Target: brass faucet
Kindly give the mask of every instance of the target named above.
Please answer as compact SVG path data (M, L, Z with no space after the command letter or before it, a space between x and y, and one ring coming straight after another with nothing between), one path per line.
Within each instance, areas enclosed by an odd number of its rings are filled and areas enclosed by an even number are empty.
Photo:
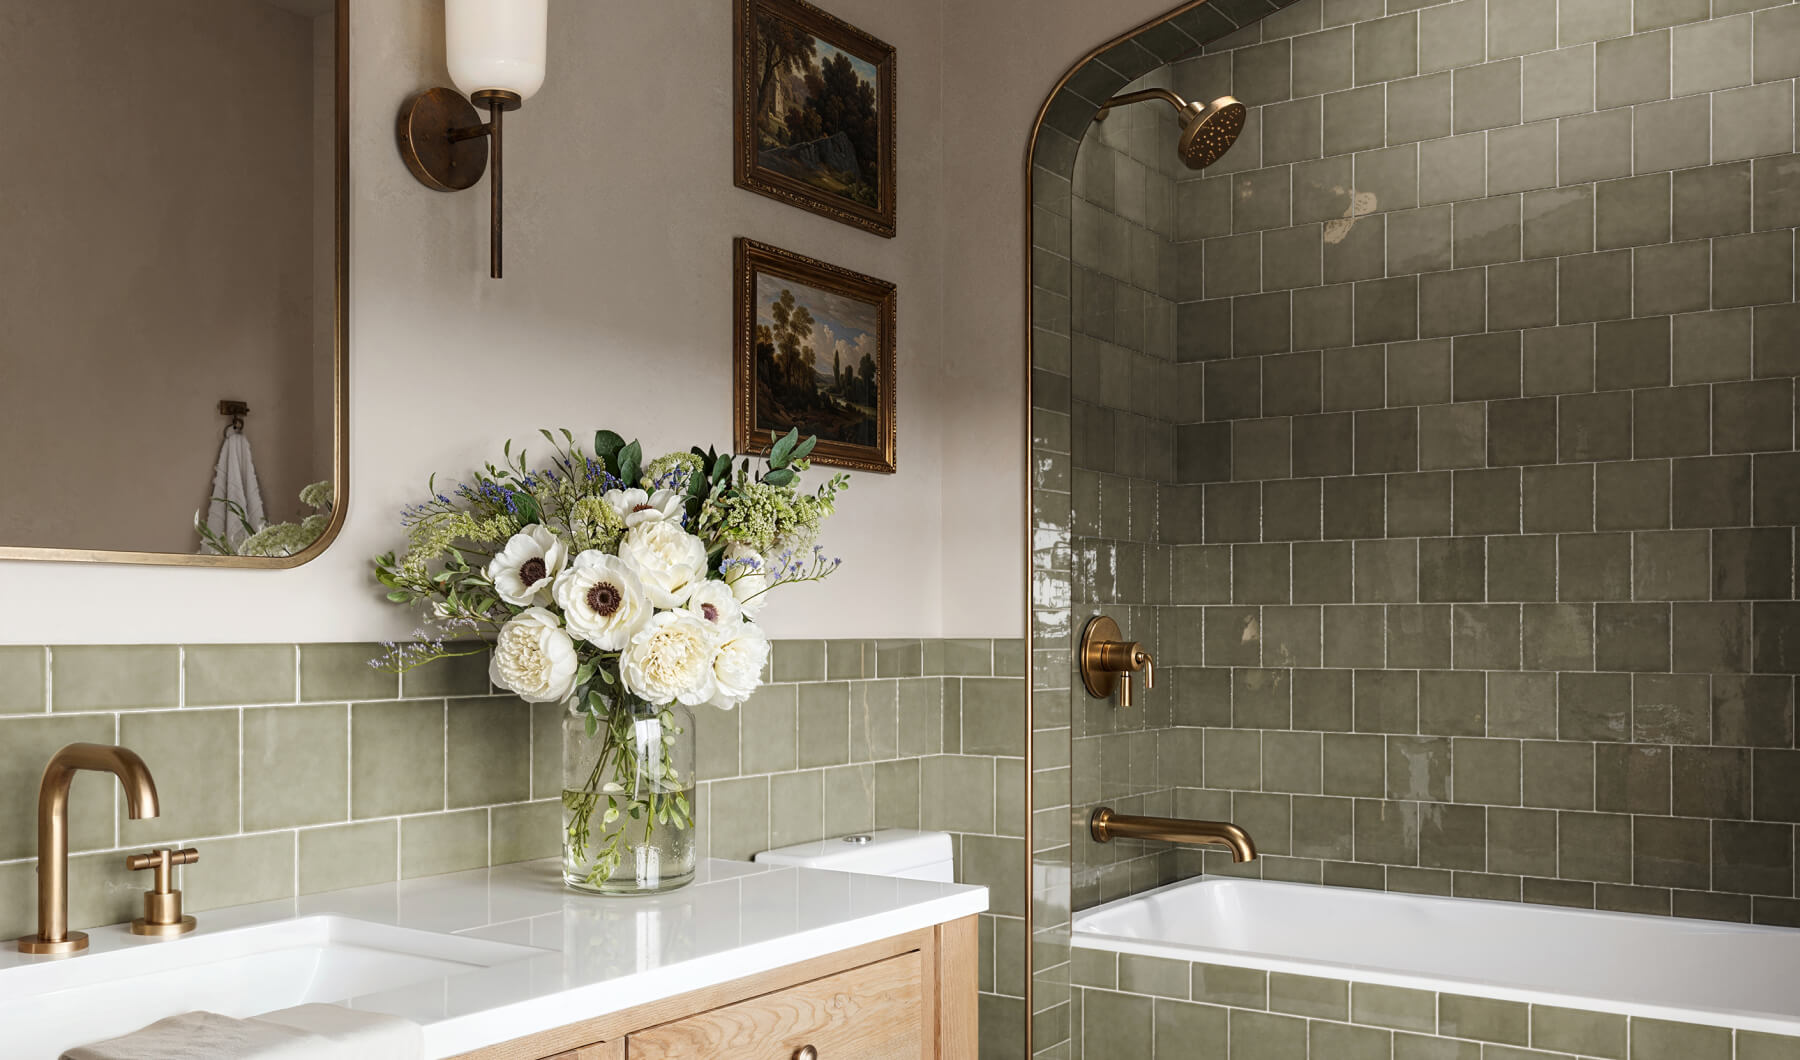
M1090 819L1090 833L1097 842L1109 842L1115 838L1151 839L1190 845L1220 845L1228 847L1236 864L1256 859L1257 852L1250 834L1239 826L1228 822L1208 821L1117 814L1110 807L1102 807L1095 810Z
M38 933L18 939L18 950L30 954L65 954L81 951L89 945L85 933L68 931L68 803L70 786L76 771L113 772L124 788L130 819L156 818L160 813L157 791L149 769L137 754L124 747L74 742L55 753L47 764L40 786L38 810Z
M1084 629L1079 648L1078 660L1085 688L1095 698L1110 698L1116 688L1119 694L1119 707L1126 710L1133 706L1132 672L1144 673L1144 686L1147 691L1156 687L1153 656L1137 642L1124 640L1121 628L1108 616L1098 616L1091 620Z

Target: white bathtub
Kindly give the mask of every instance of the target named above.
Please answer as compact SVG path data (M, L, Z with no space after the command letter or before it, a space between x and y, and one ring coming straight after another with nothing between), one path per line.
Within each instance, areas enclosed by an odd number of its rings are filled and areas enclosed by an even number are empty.
M1800 1036L1800 930L1463 899L1423 897L1341 888L1222 878L1196 878L1075 914L1073 944L1078 947L1485 997Z

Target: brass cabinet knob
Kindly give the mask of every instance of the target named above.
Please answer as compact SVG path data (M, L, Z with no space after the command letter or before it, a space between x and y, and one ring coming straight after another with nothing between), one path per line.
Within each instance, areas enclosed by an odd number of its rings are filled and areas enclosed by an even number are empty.
M199 860L199 853L194 847L177 850L165 848L127 857L127 866L131 871L152 870L154 874L153 888L144 893L144 916L133 921L131 929L134 934L150 936L169 936L182 934L195 929L196 918L183 914L181 891L172 887L172 870L174 866L192 864Z
M794 1055L794 1060L818 1060L819 1054L814 1046L808 1044L799 1049Z
M1152 655L1137 642L1126 641L1117 623L1109 617L1100 616L1091 620L1083 631L1078 658L1084 685L1089 694L1096 698L1109 698L1117 688L1120 708L1129 709L1133 704L1131 673L1141 671L1145 678L1145 690L1154 690L1154 661Z

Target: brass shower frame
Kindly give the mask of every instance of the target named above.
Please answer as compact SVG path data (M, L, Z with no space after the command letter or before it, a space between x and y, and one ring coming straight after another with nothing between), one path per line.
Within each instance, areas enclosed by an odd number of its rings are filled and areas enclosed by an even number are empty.
M1032 816L1035 804L1034 751L1036 700L1034 683L1035 617L1031 589L1034 572L1031 542L1035 528L1032 477L1028 474L1024 483L1023 560L1025 587L1023 606L1026 645L1023 768L1025 780L1026 833L1024 877L1028 891L1023 907L1024 965L1024 1057L1028 1060L1034 1055L1035 918L1033 885L1036 863ZM1049 90L1029 130L1023 163L1024 265L1024 353L1022 367L1024 400L1023 466L1031 468L1033 456L1033 413L1036 406L1033 382L1034 347L1033 334L1033 253L1035 232L1032 189L1038 139L1055 98L1079 72L1113 48L1207 4L1210 0L1190 0L1154 19L1144 22L1095 46L1073 63Z
M0 560L23 560L252 569L284 569L299 566L319 556L338 536L346 520L349 498L349 278L349 10L350 0L335 0L335 40L333 160L334 190L334 271L332 460L333 504L329 524L311 546L291 556L263 557L0 545Z

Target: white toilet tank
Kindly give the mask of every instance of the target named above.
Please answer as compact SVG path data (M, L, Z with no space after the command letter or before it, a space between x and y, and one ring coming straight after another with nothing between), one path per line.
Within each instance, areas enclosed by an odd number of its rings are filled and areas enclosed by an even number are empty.
M793 845L756 854L752 860L761 864L779 864L847 872L954 883L954 868L951 838L948 833L895 829L884 830Z

